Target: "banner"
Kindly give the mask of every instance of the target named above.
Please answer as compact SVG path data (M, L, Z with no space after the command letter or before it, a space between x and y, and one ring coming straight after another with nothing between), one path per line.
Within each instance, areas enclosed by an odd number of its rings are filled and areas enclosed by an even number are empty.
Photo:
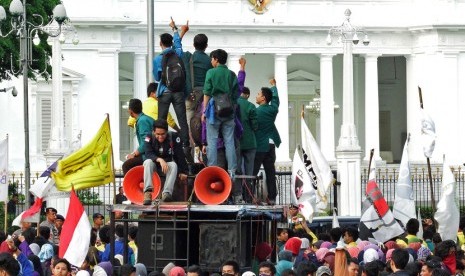
M73 186L75 190L84 189L106 184L115 181L114 173L112 161L112 142L110 130L109 119L106 118L100 129L92 140L86 145L79 150L58 162L57 171L51 173L56 185L57 189L61 191L70 191Z
M8 200L8 178L9 174L8 169L8 163L9 159L8 154L8 136L7 138L1 141L0 142L0 201L2 201L6 203Z
M409 138L407 138L404 146L402 158L400 166L398 181L397 181L395 193L395 198L393 208L393 212L394 216L397 220L401 221L404 227L411 218L416 218L416 211L414 198L413 193L413 189L411 181L410 167L409 162L408 148Z
M293 162L291 180L291 188L293 192L291 194L291 199L293 203L299 206L300 213L304 216L307 221L311 222L313 218L313 215L316 210L316 195L315 190L311 183L311 181L303 162L298 153L298 150L296 149Z
M335 181L329 165L305 122L306 121L301 117L301 128L302 156L303 162L310 177L311 183L316 191L318 211L326 208L327 204L327 198L326 194L329 188Z
M434 217L438 224L438 232L441 236L442 240L451 240L456 241L457 237L457 233L459 225L460 219L460 214L457 200L456 195L456 183L455 178L444 156L443 171L443 177L441 187L441 197L437 205L437 210Z

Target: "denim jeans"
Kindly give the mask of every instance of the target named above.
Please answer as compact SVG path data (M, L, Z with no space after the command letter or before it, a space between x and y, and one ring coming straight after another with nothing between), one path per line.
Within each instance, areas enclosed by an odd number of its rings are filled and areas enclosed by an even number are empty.
M207 166L218 166L217 155L217 143L219 132L221 131L223 137L225 148L226 155L226 159L228 164L228 172L232 179L236 178L235 177L235 173L237 168L237 158L235 148L234 135L235 123L233 118L220 118L215 116L213 125L207 120L206 126L207 126Z
M184 94L183 92L172 92L165 90L162 95L158 99L158 117L161 119L167 120L170 104L172 103L175 111L176 117L178 121L181 133L179 135L182 140L183 146L189 146L190 142L189 141L189 130L186 115L186 108Z
M172 196L174 186L177 176L177 172L178 170L176 162L167 162L168 168L166 175L165 182L163 186L163 190L162 194L164 193L168 193ZM150 159L146 159L143 164L144 168L144 192L153 191L153 187L152 178L153 173L157 168L157 164Z

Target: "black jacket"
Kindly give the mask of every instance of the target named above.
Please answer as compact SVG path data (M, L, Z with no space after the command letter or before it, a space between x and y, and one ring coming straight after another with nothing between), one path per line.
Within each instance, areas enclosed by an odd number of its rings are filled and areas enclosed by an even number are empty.
M159 165L156 161L157 158L162 158L165 162L170 162L174 161L178 167L178 173L188 173L188 169L186 160L183 152L181 140L177 133L168 131L167 136L163 143L159 143L153 133L144 140L145 156L144 160L149 159L153 160L156 163L158 168Z

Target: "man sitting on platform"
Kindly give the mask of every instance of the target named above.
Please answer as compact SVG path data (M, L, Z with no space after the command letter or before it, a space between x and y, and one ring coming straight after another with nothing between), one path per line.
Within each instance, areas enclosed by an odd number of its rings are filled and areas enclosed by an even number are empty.
M145 149L144 174L144 205L151 205L151 193L153 190L152 175L156 167L158 172L166 176L162 196L162 201L167 202L171 201L172 199L173 188L179 171L181 172L179 176L181 180L185 180L187 177L187 165L180 138L176 133L168 131L168 125L166 121L167 120L159 119L153 123L153 129L152 134L146 137L144 143Z

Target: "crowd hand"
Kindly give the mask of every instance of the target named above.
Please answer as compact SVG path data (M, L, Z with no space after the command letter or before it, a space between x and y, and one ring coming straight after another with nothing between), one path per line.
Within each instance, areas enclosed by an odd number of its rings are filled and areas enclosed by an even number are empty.
M7 242L7 244L10 250L12 251L16 251L17 249L17 247L16 247L13 239L11 238L6 240Z
M240 64L242 70L244 70L246 63L246 59L243 57L242 56L239 60L239 64Z
M183 181L187 180L187 175L182 173L179 174L179 178L182 182Z
M271 86L276 86L276 82L275 78L272 78L272 80L271 78L269 82Z
M126 160L131 159L135 157L135 153L131 153L127 155L126 156Z
M23 235L19 235L18 238L19 241L22 242L25 240L24 236Z
M176 25L172 17L171 16L171 20L169 24L169 25L172 29L176 27Z
M205 122L206 117L205 114L202 114L201 118L201 122Z
M169 166L168 168L168 166L166 162L166 161L161 158L158 158L158 161L161 167L163 173L166 174L167 174Z
M204 144L202 147L202 153L205 154L207 153L207 148Z
M189 31L189 22L188 20L186 24L181 26L181 33L184 34Z

